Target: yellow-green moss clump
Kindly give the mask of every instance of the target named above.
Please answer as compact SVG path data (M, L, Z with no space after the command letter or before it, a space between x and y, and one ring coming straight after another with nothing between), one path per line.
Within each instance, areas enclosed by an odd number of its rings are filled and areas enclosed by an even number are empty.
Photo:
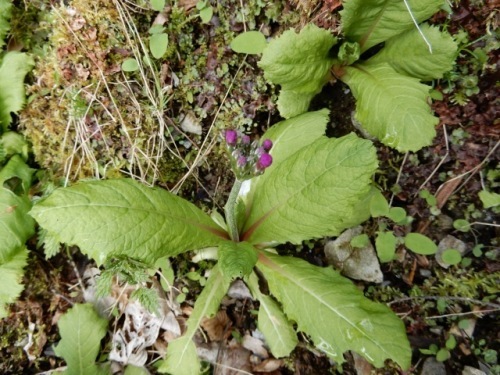
M113 177L124 172L151 183L159 180L166 183L176 181L184 170L182 159L179 149L167 151L172 141L162 109L166 102L162 96L161 87L145 87L144 80L150 78L151 72L146 70L142 76L137 73L124 74L121 69L121 63L132 54L137 45L127 26L142 21L130 17L141 17L148 22L147 14L131 13L117 2L93 0L78 1L52 9L52 29L45 55L39 58L34 71L34 84L29 88L30 102L21 116L21 126L33 145L34 154L39 164L50 171L54 178L69 181L92 177Z

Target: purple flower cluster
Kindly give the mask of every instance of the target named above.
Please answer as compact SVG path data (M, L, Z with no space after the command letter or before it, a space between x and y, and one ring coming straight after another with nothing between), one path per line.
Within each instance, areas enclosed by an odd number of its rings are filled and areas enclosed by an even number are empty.
M269 139L265 139L260 146L258 141L251 142L250 137L236 130L230 129L231 130L226 130L224 136L227 148L230 154L231 163L236 176L240 180L246 180L263 173L265 169L269 167L272 163L272 157L269 153L273 145L272 141Z

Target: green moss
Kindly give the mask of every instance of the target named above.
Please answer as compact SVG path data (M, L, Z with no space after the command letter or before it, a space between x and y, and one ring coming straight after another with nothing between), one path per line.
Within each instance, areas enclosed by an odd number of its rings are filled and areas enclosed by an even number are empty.
M42 167L50 171L54 180L62 179L72 181L90 177L111 177L119 175L123 172L149 182L158 181L163 174L171 175L173 170L179 172L178 162L173 167L160 158L166 153L166 127L162 128L158 121L158 113L166 102L152 82L150 90L158 104L153 105L139 76L124 76L120 70L120 63L129 56L132 46L128 41L127 31L113 2L94 0L89 2L78 0L70 3L68 7L60 6L53 9L51 31L48 42L50 47L44 58L39 58L34 72L35 82L29 89L30 103L21 115L21 124L25 133L32 141L35 158ZM146 16L139 14L131 22L138 22ZM153 82L155 77L148 77Z

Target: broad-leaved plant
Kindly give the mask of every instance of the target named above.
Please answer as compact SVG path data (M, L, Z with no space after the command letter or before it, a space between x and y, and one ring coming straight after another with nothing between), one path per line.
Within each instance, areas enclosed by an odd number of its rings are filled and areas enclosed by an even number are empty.
M0 291L0 319L6 316L5 304L14 302L23 289L21 281L28 253L24 242L34 234L34 220L27 214L31 207L31 203L28 193L31 183L33 170L26 165L28 154L28 147L23 137L16 133L8 130L12 121L11 112L16 113L21 109L25 102L24 78L33 66L33 59L22 52L0 52L0 240L0 283L2 287ZM0 48L5 45L4 39L10 28L10 19L12 3L7 0L0 0Z
M189 202L162 189L147 187L131 179L82 182L70 187L58 189L53 194L36 204L31 213L38 223L57 241L77 246L100 264L113 257L126 256L151 264L159 258L197 249L216 248L218 261L211 271L203 290L197 299L183 335L168 345L166 358L159 368L162 372L191 375L199 373L200 366L193 338L204 318L215 314L232 281L242 277L259 303L258 324L272 353L277 357L288 356L298 342L295 329L306 333L318 348L339 364L343 362L343 353L349 350L357 352L377 367L381 367L386 359L392 359L405 369L409 367L411 354L404 325L387 306L366 299L355 285L331 268L320 268L300 259L278 255L272 246L287 242L297 244L308 239L337 235L344 229L366 220L369 216L368 201L372 193L370 182L377 165L375 149L371 143L352 134L336 139L324 136L329 112L323 110L304 114L271 127L257 146L235 131L226 132L226 139L238 179L225 208L226 220L219 214L210 216ZM264 293L259 286L259 281L267 282L270 294ZM258 175L249 179L252 169Z
M270 42L264 49L259 65L263 68L266 79L281 86L278 103L278 109L283 117L289 118L306 112L312 99L333 76L349 86L356 100L356 118L365 130L385 144L402 152L416 151L432 143L438 119L431 113L429 92L430 87L422 82L441 78L445 72L451 69L457 53L457 47L452 37L435 26L421 23L438 11L443 4L443 0L344 0L341 15L342 27L344 40L339 40L328 31L312 24L308 25L298 33L293 30L286 31L278 38ZM381 49L371 56L377 48Z

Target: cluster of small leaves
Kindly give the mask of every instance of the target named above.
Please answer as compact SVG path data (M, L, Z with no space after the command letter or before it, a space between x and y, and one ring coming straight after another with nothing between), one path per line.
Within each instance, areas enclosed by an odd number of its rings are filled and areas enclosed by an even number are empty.
M151 276L150 271L152 267L143 262L124 256L109 259L105 264L105 268L101 273L97 281L96 288L96 296L103 297L110 294L115 280L120 285L137 285L137 289L132 292L131 297L137 300L149 311L156 312L159 307L158 296L154 290L146 287L147 282L150 281Z
M402 152L416 151L430 144L435 135L435 129L438 119L432 115L428 101L430 87L420 82L441 78L445 72L451 69L456 55L456 44L449 34L440 32L438 28L425 24L415 25L427 19L440 9L443 1L437 0L393 0L367 3L361 0L345 0L341 14L345 42L339 46L337 56L332 56L332 48L339 41L327 31L309 24L298 34L291 29L270 42L264 50L259 64L268 80L281 86L278 108L283 117L289 118L307 111L312 99L330 78L330 71L350 87L356 100L356 117L366 131L383 143ZM359 60L361 54L384 41L384 48L366 61Z
M443 92L447 94L452 94L450 102L465 106L469 101L471 96L478 94L481 91L478 85L480 76L486 71L496 69L493 63L488 64L490 59L489 53L498 49L499 45L498 39L494 34L486 33L483 38L483 46L474 48L473 45L478 41L471 41L469 36L466 30L462 29L453 36L458 46L459 64L455 64L454 69L446 73L443 78Z

